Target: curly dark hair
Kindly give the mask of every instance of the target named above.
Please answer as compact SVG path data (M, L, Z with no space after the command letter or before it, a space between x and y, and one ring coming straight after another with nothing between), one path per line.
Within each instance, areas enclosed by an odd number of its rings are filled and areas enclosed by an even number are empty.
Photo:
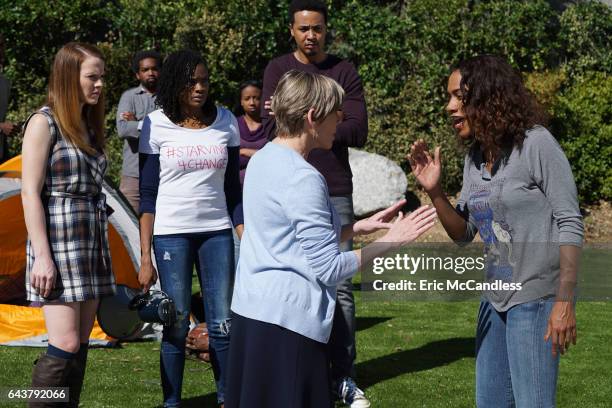
M138 73L140 67L140 63L143 59L152 58L156 60L158 68L161 68L162 64L162 58L160 54L155 50L143 50L136 53L135 54L132 60L132 69L134 73Z
M160 78L160 84L158 92L156 96L156 103L163 111L168 118L175 123L179 123L184 119L181 110L180 95L184 91L192 86L191 81L197 65L203 64L207 68L205 60L199 53L186 49L172 53L166 57L163 63ZM214 104L209 95L202 109L206 113L214 108Z
M535 98L525 87L522 80L521 74L510 65L505 58L494 55L480 55L462 61L451 68L451 72L458 70L461 75L460 85L462 96L463 110L474 133L475 143L491 146L495 146L499 149L508 149L516 146L521 149L525 136L525 132L536 125L546 125L548 121L547 115Z

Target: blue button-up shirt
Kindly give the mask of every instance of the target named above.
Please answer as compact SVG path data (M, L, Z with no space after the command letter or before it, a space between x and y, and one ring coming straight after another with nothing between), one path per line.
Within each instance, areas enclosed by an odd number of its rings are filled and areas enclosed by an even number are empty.
M118 134L120 138L124 139L122 172L122 176L139 177L138 155L139 123L151 112L157 109L155 102L155 96L140 86L125 91L122 95L119 102L116 121ZM124 112L131 112L135 114L137 121L127 121L120 116Z

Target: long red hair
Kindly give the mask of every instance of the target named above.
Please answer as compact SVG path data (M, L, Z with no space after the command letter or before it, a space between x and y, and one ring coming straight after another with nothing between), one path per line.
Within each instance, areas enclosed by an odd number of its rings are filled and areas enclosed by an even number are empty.
M81 111L80 104L82 92L80 82L80 66L87 57L96 57L104 60L103 55L97 47L89 44L74 42L70 42L62 47L55 56L50 76L48 96L48 105L51 109L64 137L78 148L90 154L94 154L96 150L101 151L105 145L104 126L104 92L101 93L96 105L85 105ZM82 127L82 118L85 119L86 126L93 131L94 136L91 141L87 136L89 130Z

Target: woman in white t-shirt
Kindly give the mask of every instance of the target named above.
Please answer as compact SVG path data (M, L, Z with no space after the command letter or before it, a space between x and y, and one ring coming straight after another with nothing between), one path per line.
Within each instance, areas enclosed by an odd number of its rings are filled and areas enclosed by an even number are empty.
M239 174L239 132L236 119L228 110L216 106L208 99L209 87L208 71L202 57L193 51L183 50L169 55L162 68L157 103L161 108L148 115L143 124L139 142L140 162L140 227L142 259L139 280L145 291L158 279L151 257L151 237L162 289L176 302L178 318L172 326L164 327L161 349L161 378L165 407L180 406L185 350L185 343L189 322L192 270L195 264L204 297L205 314L210 338L211 360L217 387L217 400L220 405L224 400L224 383L230 331L230 307L234 278L232 224L240 236L242 232L242 210Z

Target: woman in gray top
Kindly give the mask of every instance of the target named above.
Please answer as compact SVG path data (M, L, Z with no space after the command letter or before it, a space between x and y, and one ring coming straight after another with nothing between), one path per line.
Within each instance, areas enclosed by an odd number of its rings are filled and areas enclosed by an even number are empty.
M429 195L449 236L457 242L469 242L479 233L484 243L487 257L486 278L487 282L512 283L515 290L490 290L484 292L478 316L476 369L476 401L478 407L554 407L559 353L563 354L576 339L576 321L573 301L578 259L583 237L583 225L578 203L576 188L568 161L559 145L543 125L545 116L533 97L524 87L520 75L501 57L484 55L472 58L460 63L453 69L448 81L449 102L446 108L457 136L471 145L465 159L462 190L456 209L451 205L440 187L441 164L439 146L431 154L424 140L417 140L412 146L409 159L413 173Z

